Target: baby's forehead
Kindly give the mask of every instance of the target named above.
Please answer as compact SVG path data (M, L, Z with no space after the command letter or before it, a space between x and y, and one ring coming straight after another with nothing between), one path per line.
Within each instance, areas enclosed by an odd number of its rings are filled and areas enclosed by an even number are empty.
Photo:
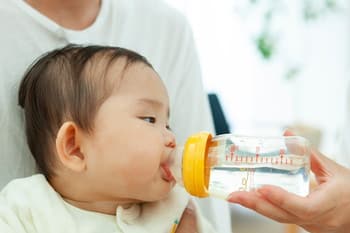
M106 78L113 82L117 81L121 81L125 75L128 69L132 69L135 64L131 64L130 61L129 63L126 57L122 57L115 59L108 62L106 72ZM140 63L142 62L137 62Z
M114 89L118 89L122 82L128 70L133 69L137 66L148 66L141 61L130 61L127 56L117 57L111 57L104 54L97 54L86 66L84 70L85 76L91 84L94 89L102 89L108 92Z
M98 54L88 63L84 72L86 74L88 85L92 88L88 88L97 95L98 103L113 95L127 95L135 97L136 96L153 96L165 102L169 102L166 88L158 74L150 64L140 59L133 59L127 56L113 56L113 54Z
M96 76L92 78L94 78L103 76L104 79L113 78L117 78L122 75L130 64L128 64L128 60L126 56L120 57L113 57L112 55L102 54L97 54L86 64L85 71L88 75ZM114 77L109 77L108 74L113 74Z

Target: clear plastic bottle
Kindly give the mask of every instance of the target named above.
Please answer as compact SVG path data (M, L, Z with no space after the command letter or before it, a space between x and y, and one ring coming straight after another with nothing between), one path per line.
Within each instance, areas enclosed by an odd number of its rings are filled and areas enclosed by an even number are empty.
M230 134L220 135L213 137L209 133L203 132L190 136L184 147L177 147L169 158L170 165L170 169L177 183L183 185L187 191L192 195L200 197L213 196L226 199L231 192L238 191L247 191L255 189L263 185L268 184L275 185L283 188L288 191L305 197L309 192L310 152L308 140L298 136L260 137L237 136Z

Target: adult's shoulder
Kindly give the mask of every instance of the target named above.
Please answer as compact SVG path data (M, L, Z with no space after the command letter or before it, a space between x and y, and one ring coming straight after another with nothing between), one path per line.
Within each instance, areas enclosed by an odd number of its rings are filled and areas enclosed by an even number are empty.
M23 13L23 9L22 8L26 6L26 4L23 0L23 2L20 0L1 0L0 3L0 17L3 21L3 19L7 19L6 23L7 22L17 19L13 16L17 16L16 17ZM4 24L4 20L3 22L0 23Z
M3 35L9 37L7 38L18 37L22 30L25 30L28 25L28 23L32 23L33 16L30 14L35 11L23 0L0 0L0 31L3 32L8 32ZM1 37L0 40L1 44L8 42L7 40L3 41ZM9 35L13 33L15 35Z
M16 6L15 1L17 0L1 0L0 3L0 11L3 12L14 10L16 10Z

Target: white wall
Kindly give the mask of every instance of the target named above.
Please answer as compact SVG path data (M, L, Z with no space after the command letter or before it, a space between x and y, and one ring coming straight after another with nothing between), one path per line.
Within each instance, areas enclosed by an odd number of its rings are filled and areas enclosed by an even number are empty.
M334 14L327 14L317 20L306 24L300 20L299 1L292 1L280 0L280 4L289 6L282 11L274 25L274 29L282 31L279 35L279 46L275 57L269 61L263 60L255 48L253 43L254 33L258 33L261 23L260 16L262 9L250 10L245 7L247 1L211 0L166 0L182 11L189 19L193 28L201 60L205 85L208 91L213 91L219 94L229 120L233 127L235 133L244 134L280 134L283 127L292 123L299 122L320 128L323 132L324 138L321 148L325 153L331 154L334 150L335 141L338 130L344 118L345 92L350 73L349 69L350 65L350 32L349 1L341 2L347 9ZM301 68L301 73L293 80L287 81L284 77L287 68L295 65Z

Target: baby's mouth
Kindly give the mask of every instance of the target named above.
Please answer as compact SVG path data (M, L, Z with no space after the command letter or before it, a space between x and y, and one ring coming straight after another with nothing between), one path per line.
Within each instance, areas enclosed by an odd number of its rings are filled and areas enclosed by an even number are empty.
M161 164L162 175L162 179L168 182L170 182L175 181L175 180L170 169L168 164L164 163L166 164Z

